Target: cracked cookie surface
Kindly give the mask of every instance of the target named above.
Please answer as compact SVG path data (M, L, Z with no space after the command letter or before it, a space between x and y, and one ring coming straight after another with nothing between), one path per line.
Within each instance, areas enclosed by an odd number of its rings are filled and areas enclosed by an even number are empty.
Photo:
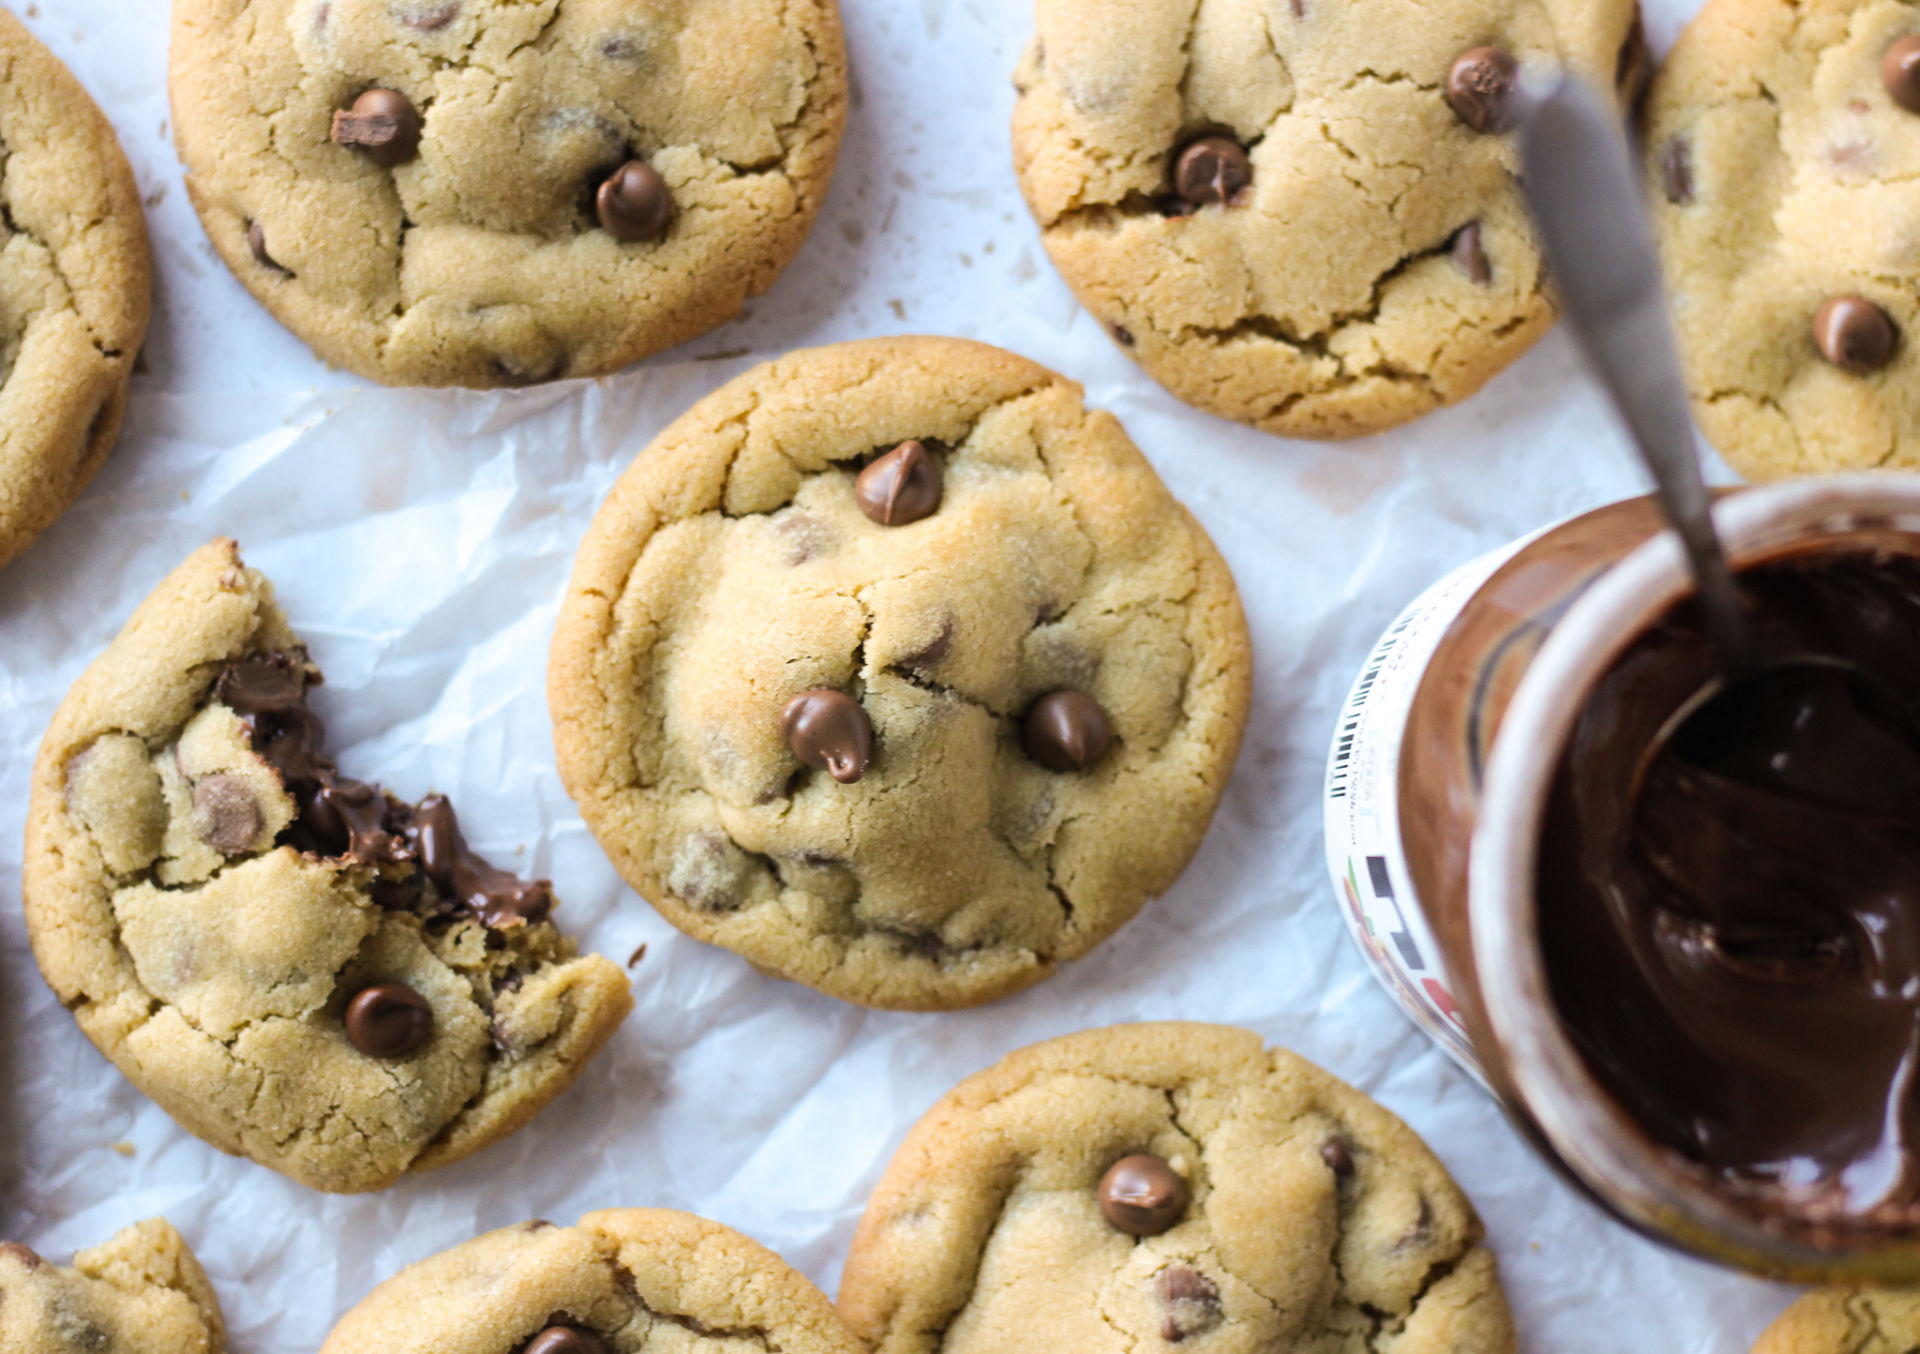
M1731 465L1754 480L1873 467L1920 468L1920 190L1920 114L1900 106L1886 86L1882 62L1896 40L1920 32L1920 11L1897 0L1814 0L1792 5L1759 0L1711 0L1679 40L1651 89L1646 113L1648 189L1694 412L1705 434ZM1862 298L1890 317L1899 334L1888 359L1871 371L1852 371L1824 357L1815 322L1826 301Z
M1805 1295L1787 1309L1754 1345L1752 1354L1908 1354L1920 1346L1920 1295L1904 1292L1865 1290L1823 1289Z
M150 308L151 266L145 222L131 169L108 121L70 72L10 13L0 10L0 565L19 554L74 501L100 468L120 434L135 357L145 336Z
M1339 438L1379 431L1469 396L1548 328L1554 315L1537 246L1514 183L1517 156L1509 138L1472 131L1444 93L1455 58L1485 44L1499 45L1528 65L1560 62L1603 84L1632 77L1638 32L1632 0L1481 0L1437 6L1410 0L1101 0L1036 0L1036 33L1017 70L1013 144L1020 183L1053 260L1082 303L1150 374L1188 404L1286 436ZM1176 161L1183 147L1211 133L1244 147L1249 181L1231 196L1197 206L1177 199Z
M76 1255L71 1267L55 1266L21 1244L0 1244L0 1349L23 1354L225 1354L225 1333L221 1312L205 1273L175 1228L156 1218L125 1229L104 1244Z
M1512 1354L1517 1340L1478 1217L1444 1169L1411 1129L1355 1090L1283 1049L1266 1049L1252 1031L1178 1022L1110 1027L1051 1040L1018 1052L957 1086L910 1131L871 1199L852 1246L838 1301L843 1315L874 1354L956 1354L1017 1348L1072 1350L1077 1354L1164 1349L1361 1354ZM1141 1235L1109 1222L1107 1180L1116 1162L1147 1153L1183 1181L1171 1206Z
M740 1354L861 1354L828 1299L776 1255L740 1233L688 1214L662 1210L624 1209L590 1213L571 1228L535 1221L493 1232L412 1265L378 1287L340 1321L322 1346L321 1354L517 1354L525 1348L553 1354ZM572 1338L547 1334L557 1329L572 1331Z
M1250 697L1246 622L1226 564L1109 414L1084 408L1080 387L1014 354L957 339L881 339L805 351L753 369L696 405L635 460L602 507L581 549L553 642L548 688L561 776L625 879L681 930L842 999L889 1008L942 1009L979 1003L1029 985L1106 938L1175 878L1198 847L1236 756ZM1111 734L1086 770L1058 770L1035 759L1031 713L1061 689L1092 698ZM826 736L865 713L872 761L833 772L802 761L783 733L783 708L825 689ZM909 440L940 467L935 509L889 526L869 515L926 503L869 477L905 462L860 469ZM1042 748L1064 766L1093 744ZM1082 732L1072 711L1055 737Z
M498 386L602 374L712 329L767 287L797 252L825 196L845 119L846 68L836 0L175 0L171 83L176 135L191 195L212 242L243 285L324 359L387 384ZM596 189L635 159L657 174L672 198L671 218L659 238L619 239L596 215ZM420 115L417 151L390 156L332 141L335 116L372 88L399 93Z
M262 578L224 539L202 548L166 579L68 693L37 759L27 830L23 896L30 938L44 976L96 1046L191 1133L318 1189L347 1193L385 1187L402 1175L455 1161L515 1131L571 1082L632 1006L625 974L602 956L579 956L545 917L549 893L492 869L467 849L446 800L432 796L416 808L341 775L318 751L324 729L304 704L317 675Z

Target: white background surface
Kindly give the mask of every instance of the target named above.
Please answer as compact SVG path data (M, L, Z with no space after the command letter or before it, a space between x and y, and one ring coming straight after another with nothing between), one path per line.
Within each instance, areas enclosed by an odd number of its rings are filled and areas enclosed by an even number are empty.
M0 579L0 1028L0 1233L63 1259L138 1218L165 1213L187 1236L214 1278L241 1354L312 1351L340 1312L401 1265L513 1220L640 1203L694 1209L760 1237L831 1290L864 1197L908 1124L955 1081L1025 1042L1113 1020L1182 1017L1243 1023L1333 1069L1402 1114L1444 1158L1484 1213L1531 1352L1741 1354L1789 1294L1655 1249L1601 1217L1532 1158L1481 1091L1424 1040L1376 985L1344 932L1320 854L1319 785L1336 707L1366 650L1403 603L1451 566L1559 516L1638 491L1642 481L1565 335L1555 334L1468 404L1367 442L1338 446L1283 442L1181 408L1115 351L1050 270L1011 178L1009 75L1030 25L1026 0L844 0L857 91L837 184L812 241L747 317L625 376L504 396L379 390L323 369L226 275L188 209L167 131L164 0L44 0L21 11L101 102L121 133L149 206L159 273L155 324L121 448L80 505ZM1254 628L1257 694L1245 750L1209 839L1188 875L1113 941L1036 989L978 1012L929 1016L868 1013L757 975L731 956L680 937L619 882L572 810L553 769L542 690L545 644L575 544L615 473L675 414L755 358L819 342L921 330L1005 344L1087 383L1091 403L1113 409L1231 560ZM330 680L319 697L346 769L410 796L447 791L482 851L557 881L561 925L609 956L650 947L634 973L638 1010L572 1092L507 1145L371 1197L323 1197L187 1137L94 1052L36 974L15 900L31 755L59 697L167 569L216 533L234 534L269 575ZM1693 0L1651 0L1654 45L1668 47Z

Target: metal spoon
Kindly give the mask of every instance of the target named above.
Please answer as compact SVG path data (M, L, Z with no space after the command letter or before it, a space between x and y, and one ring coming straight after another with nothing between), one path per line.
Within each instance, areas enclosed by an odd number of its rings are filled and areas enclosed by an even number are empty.
M1602 380L1654 479L1662 512L1683 541L1711 638L1727 675L1743 675L1752 665L1752 637L1714 524L1697 454L1696 434L1667 315L1651 228L1616 111L1584 83L1568 78L1545 94L1523 98L1518 136L1523 168L1522 188L1539 230L1565 316Z
M1696 435L1665 304L1651 227L1618 115L1610 103L1581 81L1565 78L1546 91L1525 90L1520 97L1518 139L1523 171L1521 186L1542 238L1564 315L1612 398L1654 480L1663 514L1684 544L1710 640L1719 658L1721 678L1689 702L1667 726L1656 748L1688 727L1741 728L1746 712L1781 706L1780 697L1811 688L1838 671L1863 707L1898 716L1895 723L1920 740L1920 717L1910 701L1875 675L1842 657L1794 653L1757 662L1752 631L1711 517L1710 500L1699 467Z

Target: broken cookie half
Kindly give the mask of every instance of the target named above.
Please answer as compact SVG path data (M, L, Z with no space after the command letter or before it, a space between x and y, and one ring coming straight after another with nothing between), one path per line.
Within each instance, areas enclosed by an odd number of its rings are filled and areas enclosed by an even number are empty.
M42 972L91 1040L144 1092L200 1138L324 1191L383 1189L405 1173L451 1163L514 1132L571 1083L632 1007L629 983L615 963L577 951L550 923L551 888L496 869L467 847L450 803L436 795L414 805L342 773L324 751L324 726L306 702L320 675L277 607L267 579L244 566L233 541L215 540L168 577L66 697L40 749L27 828L24 900L30 935Z
M177 1231L163 1219L153 1219L125 1229L104 1244L75 1255L71 1267L55 1265L22 1244L0 1242L0 1351L48 1354L225 1354L225 1331L220 1308L204 1271Z

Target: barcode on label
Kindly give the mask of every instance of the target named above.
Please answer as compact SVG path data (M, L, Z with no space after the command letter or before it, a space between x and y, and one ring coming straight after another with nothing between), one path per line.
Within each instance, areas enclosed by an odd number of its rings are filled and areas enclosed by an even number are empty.
M1401 616L1385 635L1375 650L1374 659L1358 680L1345 706L1345 719L1340 728L1329 773L1327 796L1332 799L1345 799L1350 787L1352 756L1366 704L1383 670L1402 636L1419 618L1418 612Z

